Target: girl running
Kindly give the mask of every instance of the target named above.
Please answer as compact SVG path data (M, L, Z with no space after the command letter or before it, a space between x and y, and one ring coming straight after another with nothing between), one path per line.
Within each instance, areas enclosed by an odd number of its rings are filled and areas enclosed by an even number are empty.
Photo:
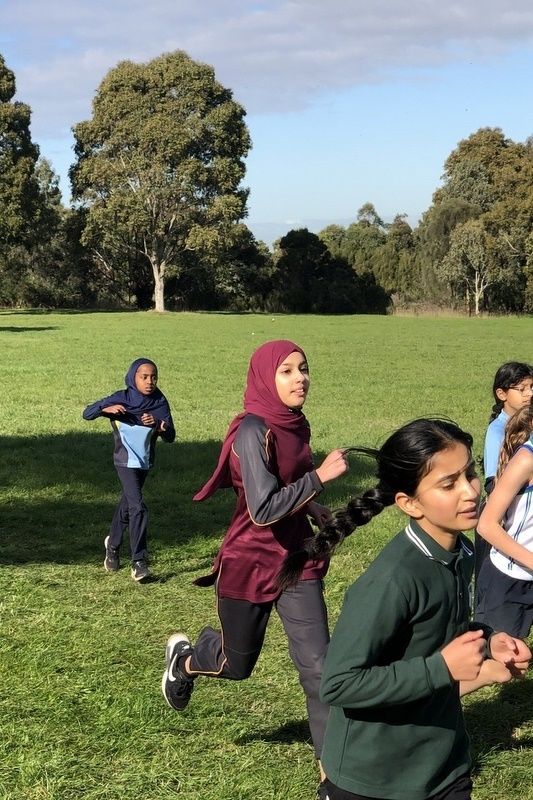
M490 626L508 631L515 636L527 637L533 622L533 430L533 408L531 404L514 414L506 424L504 441L501 451L495 486L480 517L478 531L492 547L489 557L484 562L479 575L476 612L477 616Z
M377 462L377 485L351 501L304 547L305 558L328 558L344 537L394 503L409 517L408 525L385 546L368 569L349 589L326 656L320 697L331 706L322 757L326 778L320 788L319 797L330 800L452 800L469 800L471 791L469 746L459 696L483 686L523 675L531 654L523 642L469 622L469 586L473 565L472 543L460 532L473 529L477 522L480 487L472 456L472 438L453 423L436 419L419 419L397 430L379 450L353 448L358 452L373 456ZM302 554L289 557L280 576L284 586L291 585L298 575Z
M506 424L510 417L521 408L528 405L533 394L533 367L525 363L512 361L502 364L496 372L493 383L493 391L494 403L485 438L483 465L485 482L483 487L488 495L493 488ZM490 550L490 544L476 532L475 537L475 577L476 607L478 602L478 580L481 567Z
M302 411L310 385L308 363L304 351L290 340L267 342L251 356L244 399L244 411L233 420L224 441L217 468L211 478L194 499L200 501L212 496L219 488L232 486L237 495L236 509L210 575L195 582L199 585L215 585L220 632L209 627L202 629L194 648L185 634L175 634L168 639L162 689L167 704L180 712L188 704L195 680L199 676L243 680L250 676L262 649L268 619L274 606L281 619L288 639L290 654L306 696L310 727L316 756L320 758L328 708L318 698L320 678L329 636L322 581L328 567L327 559L309 559L303 568L301 578L290 591L280 591L275 580L286 554L300 549L313 532L308 517L321 524L329 517L329 510L315 501L327 482L343 474L348 468L344 451L339 449L330 453L318 468L314 467L310 446L310 426Z
M102 416L110 418L114 439L114 465L122 486L122 495L116 508L109 533L104 542L106 551L104 566L107 571L115 572L120 568L119 552L125 529L129 527L132 565L131 574L135 581L144 582L152 578L147 563L147 508L142 495L142 489L149 470L153 465L156 439L160 436L165 442L172 443L176 437L169 405L165 397L157 387L158 375L156 363L146 358L139 358L132 363L125 377L126 390L120 390L86 407L83 413L83 418L90 421Z

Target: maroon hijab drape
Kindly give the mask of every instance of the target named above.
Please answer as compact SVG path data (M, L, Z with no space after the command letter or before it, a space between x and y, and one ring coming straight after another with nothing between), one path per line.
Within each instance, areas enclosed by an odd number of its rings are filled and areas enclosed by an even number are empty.
M251 357L244 396L244 412L235 417L230 425L223 443L218 463L214 473L204 486L194 497L194 501L201 501L210 497L220 488L226 488L232 486L229 464L231 448L241 421L248 414L253 414L263 418L269 427L279 434L287 430L292 431L305 441L309 441L309 426L304 414L300 411L291 410L283 404L276 389L275 376L277 369L292 352L299 352L306 361L305 352L296 344L288 340L277 340L264 344L255 351ZM283 471L283 450L278 454L280 471Z

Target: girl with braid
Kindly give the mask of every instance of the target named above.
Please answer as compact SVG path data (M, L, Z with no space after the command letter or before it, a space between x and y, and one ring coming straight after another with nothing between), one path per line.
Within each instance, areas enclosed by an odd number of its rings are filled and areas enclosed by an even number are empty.
M362 576L349 588L328 649L321 686L321 698L331 706L322 757L326 777L318 794L324 800L470 800L471 788L469 746L459 697L480 687L523 676L532 653L522 641L470 621L469 588L473 566L473 547L461 531L473 529L477 523L480 486L472 456L472 437L448 420L418 419L406 425L390 436L380 449L352 448L357 452L376 458L378 485L351 501L307 543L302 553L288 557L279 578L285 588L295 581L304 558L328 558L344 538L357 528L368 523L385 508L396 504L409 518L408 525L387 544Z

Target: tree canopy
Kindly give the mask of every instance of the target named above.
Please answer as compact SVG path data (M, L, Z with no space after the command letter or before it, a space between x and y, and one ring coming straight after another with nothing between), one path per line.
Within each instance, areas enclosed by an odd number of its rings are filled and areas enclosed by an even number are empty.
M478 254L474 262L484 265L481 272L474 271L477 276L485 274L479 285L480 295L474 290L474 308L478 314L484 304L499 310L522 310L525 300L524 286L528 278L528 237L533 227L533 151L527 143L517 143L505 137L500 128L482 128L461 142L446 160L442 186L435 191L432 205L425 214L420 227L421 253L439 276L457 276L458 252L462 253L462 263L474 263L464 255L467 250L473 255L475 245ZM463 281L450 280L449 286L453 295L467 284Z
M251 146L243 109L216 79L213 67L195 61L179 50L140 64L125 60L109 71L95 93L92 118L74 125L75 161L70 170L74 205L63 207L57 177L50 162L41 158L30 133L31 107L15 100L15 76L0 55L0 303L7 306L86 307L90 306L186 309L315 313L381 313L402 308L418 311L448 306L471 312L533 312L533 136L520 143L506 137L500 128L481 128L458 143L444 163L442 181L416 228L412 228L405 214L398 213L388 222L369 200L359 208L351 225L328 224L318 235L305 229L291 230L270 249L244 224L249 189L244 188L245 160Z
M39 157L39 147L31 140L30 127L31 111L29 105L13 100L16 91L15 74L8 68L0 54L0 209L0 245L22 244L32 233L35 214L38 213L39 193L38 185L34 172L36 163Z
M123 61L110 71L101 83L93 103L93 118L74 126L76 162L70 172L74 197L87 206L87 225L84 238L109 270L135 255L146 259L152 268L156 310L163 310L165 277L178 275L184 267L186 252L190 250L212 253L222 246L227 229L245 216L248 191L240 185L245 173L244 159L250 149L250 137L244 121L245 110L232 99L232 92L217 81L212 67L193 61L185 52L175 50L144 64Z

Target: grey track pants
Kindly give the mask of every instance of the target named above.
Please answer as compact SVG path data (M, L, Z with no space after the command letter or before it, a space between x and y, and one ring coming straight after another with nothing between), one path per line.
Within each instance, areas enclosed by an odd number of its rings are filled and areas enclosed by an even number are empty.
M274 605L282 622L288 640L290 657L299 674L300 683L305 693L311 734L316 756L320 758L329 708L319 700L319 689L324 659L329 641L328 621L321 580L305 580L298 583L293 589L283 592L275 602L256 604L248 601L217 597L217 610L220 623L220 632L208 626L202 630L195 645L189 668L191 675L240 680L248 678L252 672L262 649L269 616Z

